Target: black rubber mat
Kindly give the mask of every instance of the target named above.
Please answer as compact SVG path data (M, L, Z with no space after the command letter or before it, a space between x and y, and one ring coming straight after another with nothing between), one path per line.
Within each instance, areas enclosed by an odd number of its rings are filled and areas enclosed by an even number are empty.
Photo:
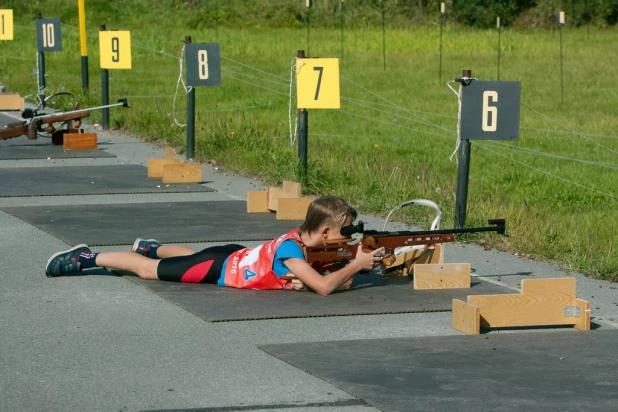
M553 330L518 333L505 333L475 336L407 338L265 345L260 348L275 357L328 382L383 411L442 411L446 412L517 411L595 411L604 412L618 410L618 330L584 332L572 330L564 331Z
M33 196L84 195L160 193L175 193L213 191L213 189L200 184L163 184L160 179L148 179L147 174L147 168L140 165L111 165L109 166L83 166L69 167L3 168L0 183L0 197Z
M28 140L25 136L7 140L0 140L0 160L41 159L83 158L112 158L116 156L103 150L76 150L64 151L63 146L52 146L50 138L39 137L37 140Z
M84 243L92 246L131 245L137 237L156 239L163 243L237 242L255 240L271 240L295 228L302 222L296 221L277 221L274 213L248 214L246 201L205 201L203 202L149 203L93 205L40 206L26 207L10 207L3 210L72 245Z
M468 294L480 294L513 293L513 290L487 282L474 281L471 289L433 290L414 290L411 281L408 277L386 278L374 274L370 276L356 275L353 289L332 294L326 298L311 292L283 291L259 291L234 289L205 284L185 284L144 280L130 275L130 279L183 308L209 322L287 318L318 317L443 311L450 311L453 298L465 299Z

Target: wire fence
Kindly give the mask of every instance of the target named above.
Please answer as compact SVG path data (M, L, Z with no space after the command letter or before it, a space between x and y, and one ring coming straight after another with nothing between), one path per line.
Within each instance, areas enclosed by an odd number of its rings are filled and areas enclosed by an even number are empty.
M429 119L457 120L457 116L443 113L430 112L416 108L410 108L395 102L342 74L340 78L375 100L367 100L342 95L341 100L346 103L346 108L339 109L339 113L376 124L381 124L409 132L407 136L414 138L432 136L451 141L456 141L457 131L443 126ZM548 159L568 163L578 163L587 167L594 167L614 170L618 169L618 164L614 163L566 156L502 142L474 142L474 146L535 172L570 185L614 199L618 199L616 195L578 182L569 177L569 169L565 166L565 172L558 175L540 167L505 154L504 150L518 153L530 159ZM288 120L291 141L294 142L296 124L292 122L291 110L293 97L293 76L289 79L237 59L222 55L221 58L226 65L222 69L222 76L229 80L279 96L285 97L288 101ZM610 135L583 133L555 120L530 106L522 103L522 106L538 117L558 127L558 129L546 129L531 127L520 127L530 134L555 134L576 136L591 144L612 154L617 155L618 151L593 139L598 138L614 139L618 137ZM176 86L182 85L186 93L189 89L183 84L183 53L182 42L165 40L161 42L169 44L181 51L179 56L163 49L154 48L134 38L131 41L131 46L157 57L175 60L180 66L178 80ZM233 112L261 109L274 110L273 102L261 104L255 104L232 108L198 110L198 113ZM176 94L128 95L130 99L159 99L165 101L173 98L172 111L177 126L183 126L176 118ZM1 55L5 59L30 60L25 57ZM33 26L14 25L19 29L35 30ZM98 38L98 34L89 31L88 38ZM80 28L67 24L62 26L78 31ZM318 133L312 136L344 136ZM389 116L392 120L384 120L383 116ZM402 122L408 122L416 126L412 127ZM173 79L160 79L171 83ZM353 109L362 107L363 111ZM237 67L233 69L226 66Z

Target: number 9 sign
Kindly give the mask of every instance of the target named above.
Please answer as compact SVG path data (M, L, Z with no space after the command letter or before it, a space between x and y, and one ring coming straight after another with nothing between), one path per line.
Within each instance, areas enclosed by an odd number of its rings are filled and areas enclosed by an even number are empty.
M130 31L100 31L99 34L100 60L100 67L103 69L131 69L132 65L131 54L131 46Z
M492 81L482 81L474 80L468 85L462 87L461 132L461 139L489 140L518 140L520 115L520 82Z
M337 58L317 58L315 59L298 59L296 63L297 85L297 107L305 109L340 109L339 65Z
M186 82L188 86L196 87L199 86L221 86L220 45L217 43L190 43L185 46L186 66Z

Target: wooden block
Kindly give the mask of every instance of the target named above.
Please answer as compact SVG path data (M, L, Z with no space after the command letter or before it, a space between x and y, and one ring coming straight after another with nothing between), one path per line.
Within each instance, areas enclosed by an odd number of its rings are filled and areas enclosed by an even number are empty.
M97 133L65 133L63 136L63 146L64 150L94 150L98 148L97 141Z
M452 304L452 327L455 329L470 335L476 335L480 334L480 310L478 307L457 299L453 299Z
M5 110L24 111L24 100L20 95L15 94L13 95L0 95L0 110Z
M448 264L418 264L414 265L414 289L445 289L470 288L470 263L450 263Z
M247 209L247 213L256 213L271 212L268 208L268 191L249 191L248 194Z
M298 183L284 180L283 183L282 188L274 187L270 187L267 189L268 195L268 209L276 212L278 209L278 200L281 198L301 198L301 185Z
M588 331L590 330L590 318L591 312L590 307L590 303L582 299L576 298L575 301L575 306L579 307L580 313L580 317L574 318L575 320L574 328L579 330Z
M518 294L490 295L484 295L468 296L468 303L481 308L481 327L506 327L564 325L573 324L575 318L564 317L565 306L575 306L575 278L553 278L551 279L527 279L522 281L522 293Z
M164 158L167 159L175 159L176 157L176 150L170 147L166 147L165 150L165 154Z
M148 178L163 178L163 167L168 164L182 164L182 160L174 158L166 158L162 159L149 159L148 164Z
M202 169L201 164L167 164L163 166L163 183L202 183Z
M296 182L288 181L284 180L282 184L282 196L280 197L294 198L298 198L302 197L301 188L301 184Z
M308 197L306 198L280 198L278 201L277 220L304 220L306 216L308 207L316 198L314 197Z
M267 208L272 211L277 211L279 198L280 198L282 194L282 190L281 188L273 187L268 187L267 191L268 203L268 204Z
M408 252L399 254L393 264L384 268L398 268L394 270L390 270L385 273L386 276L405 276L412 275L416 264L433 264L444 263L444 249L441 244L435 244L435 245L422 249L414 249Z

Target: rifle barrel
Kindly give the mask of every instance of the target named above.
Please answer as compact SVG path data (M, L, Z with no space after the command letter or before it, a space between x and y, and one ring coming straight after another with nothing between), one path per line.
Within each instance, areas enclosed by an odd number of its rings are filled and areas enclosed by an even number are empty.
M33 117L33 119L42 120L52 117L57 117L67 115L84 112L87 113L94 110L100 110L105 108L109 108L123 106L127 105L123 101L118 103L88 108L75 110L71 111L48 114Z
M496 226L471 228L449 229L444 229L424 231L395 231L393 232L368 230L363 232L363 236L371 236L375 238L398 236L418 236L436 234L459 234L468 233L491 232L496 232L503 235L505 232L505 219L492 219L488 223Z

